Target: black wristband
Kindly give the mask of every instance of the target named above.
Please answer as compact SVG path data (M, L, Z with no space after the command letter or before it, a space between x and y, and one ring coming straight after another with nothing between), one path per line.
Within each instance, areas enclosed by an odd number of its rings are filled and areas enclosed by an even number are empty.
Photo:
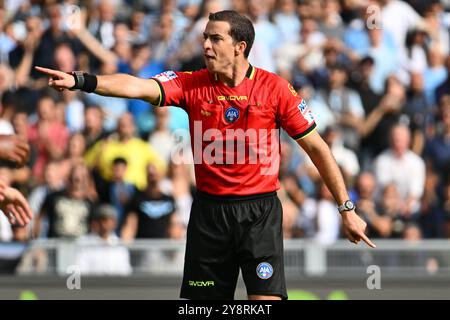
M80 71L75 71L71 73L74 78L75 82L75 85L69 90L81 90L89 93L94 92L97 87L97 77L94 75L86 73L84 73Z

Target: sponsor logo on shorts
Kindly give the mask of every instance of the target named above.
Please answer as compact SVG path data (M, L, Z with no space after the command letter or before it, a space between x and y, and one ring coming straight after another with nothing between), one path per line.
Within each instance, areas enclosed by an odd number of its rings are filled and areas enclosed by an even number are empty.
M239 117L239 110L233 107L230 107L225 110L225 118L228 123L232 123L236 121Z
M259 278L264 279L269 279L273 274L273 268L270 263L265 262L263 262L259 264L256 269L256 272Z
M214 281L194 281L190 280L189 282L189 286L196 287L206 287L215 286Z

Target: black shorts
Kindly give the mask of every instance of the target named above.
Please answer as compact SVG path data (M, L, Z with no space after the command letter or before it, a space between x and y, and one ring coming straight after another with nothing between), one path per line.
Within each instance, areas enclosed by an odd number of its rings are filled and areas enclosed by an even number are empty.
M240 268L245 283L248 295L276 295L286 299L287 295L285 282L283 256L282 211L281 204L275 192L257 195L241 197L218 197L198 192L193 202L188 227L183 281L181 289L180 297L188 299L233 299Z

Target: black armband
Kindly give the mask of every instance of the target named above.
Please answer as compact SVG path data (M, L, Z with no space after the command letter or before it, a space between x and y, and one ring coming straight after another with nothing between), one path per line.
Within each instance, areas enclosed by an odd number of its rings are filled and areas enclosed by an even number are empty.
M74 71L70 73L74 78L75 81L75 85L69 90L81 90L89 93L94 92L97 87L97 77L94 75L86 73L84 73L80 71Z

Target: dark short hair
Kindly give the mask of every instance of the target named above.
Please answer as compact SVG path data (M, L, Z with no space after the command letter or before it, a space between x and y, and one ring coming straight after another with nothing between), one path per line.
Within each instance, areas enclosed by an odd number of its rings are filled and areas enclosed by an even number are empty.
M113 160L113 165L122 164L127 165L127 160L125 158L121 157L118 157Z
M209 21L224 21L230 23L230 34L234 41L242 41L246 42L247 46L244 52L244 55L247 59L254 41L255 35L255 31L252 22L246 17L232 10L225 10L209 14Z

